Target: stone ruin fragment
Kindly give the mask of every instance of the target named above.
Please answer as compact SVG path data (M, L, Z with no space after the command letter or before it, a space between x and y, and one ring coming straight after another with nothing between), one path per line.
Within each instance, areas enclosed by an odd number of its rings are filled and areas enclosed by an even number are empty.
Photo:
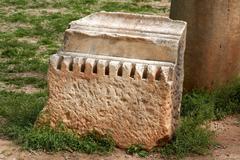
M146 15L122 13L117 13L99 12L70 23L70 27L65 32L64 45L62 50L51 56L48 74L49 96L48 102L39 117L37 123L42 124L49 123L53 128L60 122L77 134L81 136L92 131L112 136L118 147L123 148L136 144L142 145L143 148L150 149L155 146L163 144L171 138L176 128L178 122L182 92L183 76L183 62L185 46L186 27L186 23L181 21L174 21L168 18L150 15Z

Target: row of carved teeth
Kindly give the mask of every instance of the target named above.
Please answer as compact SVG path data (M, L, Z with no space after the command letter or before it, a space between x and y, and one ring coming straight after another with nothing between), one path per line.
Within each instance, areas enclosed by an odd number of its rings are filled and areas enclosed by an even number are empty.
M85 74L95 74L101 76L105 76L116 77L116 76L128 78L129 77L136 79L142 79L157 80L159 81L163 79L166 81L172 81L173 73L173 68L171 67L163 66L151 65L135 63L109 60L80 57L62 56L64 55L53 54L50 59L50 63L55 69L68 72L77 72L77 73L81 72Z

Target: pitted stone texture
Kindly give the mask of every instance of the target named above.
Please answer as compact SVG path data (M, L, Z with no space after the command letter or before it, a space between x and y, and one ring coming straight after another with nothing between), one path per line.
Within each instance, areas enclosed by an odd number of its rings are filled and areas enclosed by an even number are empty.
M157 145L161 145L171 138L177 126L179 118L183 79L183 60L185 47L186 25L184 22L173 21L168 18L121 13L107 13L103 12L83 18L82 20L71 23L71 27L66 31L64 49L56 55L51 56L48 75L49 97L48 103L40 115L37 122L39 124L49 123L53 128L60 122L61 122L80 136L94 130L102 134L108 134L112 136L118 146L122 148L126 148L135 144L140 144L146 149L150 149Z
M111 134L119 147L126 148L133 144L143 144L146 149L149 149L156 145L159 140L168 140L172 134L172 99L171 95L172 81L167 81L172 74L163 74L165 69L172 70L174 66L168 64L164 67L157 65L130 64L130 69L121 67L121 61L111 61L107 63L102 63L103 60L88 58L84 60L85 62L85 70L82 72L75 68L71 71L72 66L79 66L79 59L85 59L83 57L71 58L68 56L53 55L51 59L50 67L48 76L49 80L49 99L47 107L44 110L38 121L42 123L49 122L54 127L58 122L62 122L68 127L72 129L80 135L95 130L102 134ZM96 61L101 63L103 70L97 68L98 73L93 73L95 65L97 67ZM146 79L142 79L142 75L144 66L148 68ZM105 72L108 65L109 73ZM121 75L128 75L126 78ZM119 73L121 69L122 74Z

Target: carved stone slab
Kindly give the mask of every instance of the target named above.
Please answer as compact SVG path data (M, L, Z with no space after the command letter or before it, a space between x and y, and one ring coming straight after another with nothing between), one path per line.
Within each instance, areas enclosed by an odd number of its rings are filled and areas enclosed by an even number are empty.
M60 121L77 134L82 135L94 130L102 134L108 134L112 136L118 146L122 148L126 148L134 144L140 144L146 149L150 149L155 146L164 143L170 139L176 127L179 116L180 105L182 92L183 74L183 59L185 47L186 23L179 21L173 21L167 18L155 16L121 13L112 13L100 12L70 23L70 28L66 30L65 35L64 50L50 57L50 63L48 75L49 89L49 99L47 104L38 119L38 124L49 123L54 128Z

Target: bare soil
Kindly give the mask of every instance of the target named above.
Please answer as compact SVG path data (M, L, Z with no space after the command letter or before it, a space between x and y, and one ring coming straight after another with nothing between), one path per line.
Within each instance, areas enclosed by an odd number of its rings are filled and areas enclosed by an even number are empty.
M39 92L42 90L38 88L35 88L35 87L31 85L27 85L23 87L19 87L15 85L8 85L3 82L0 82L0 91L3 90L11 92L15 92L20 93L22 92L30 94Z
M21 28L28 29L32 27L31 25L23 23L18 22L14 23L10 23L9 21L9 23L1 22L0 23L1 28L0 26L0 32L12 32L16 31L17 28Z
M13 85L14 84L9 85L5 83L0 81L0 91L3 90L8 91L15 92L19 93L22 92L30 94L36 93L41 91L42 89L34 87L33 85L26 85L22 87L17 87L19 86ZM39 73L33 72L24 72L20 73L8 73L9 77L13 78L18 77L18 78L31 77L43 79L47 80L45 79L47 79L47 75ZM1 63L1 58L0 61Z
M8 76L9 74L12 78L16 77L20 78L18 77L22 78L27 77L31 77L43 79L47 79L47 75L42 73L32 72L23 72L19 73L8 73Z
M135 155L127 155L124 150L117 149L112 153L108 155L99 155L95 154L91 155L81 153L73 152L74 153L67 152L47 153L39 151L25 151L11 141L4 138L5 137L0 137L0 160L159 160L163 160L159 154L153 154L145 158L141 158ZM194 155L188 157L184 159L189 160L240 160L240 115L237 116L230 116L221 121L215 121L210 124L212 130L216 131L216 140L218 143L217 147L208 154L204 156Z
M209 155L203 156L189 157L185 159L188 160L193 160L191 159L198 160L240 160L240 115L236 116L230 116L226 118L222 121L216 121L211 123L211 129L215 131L216 135L216 140L218 144L216 148Z

